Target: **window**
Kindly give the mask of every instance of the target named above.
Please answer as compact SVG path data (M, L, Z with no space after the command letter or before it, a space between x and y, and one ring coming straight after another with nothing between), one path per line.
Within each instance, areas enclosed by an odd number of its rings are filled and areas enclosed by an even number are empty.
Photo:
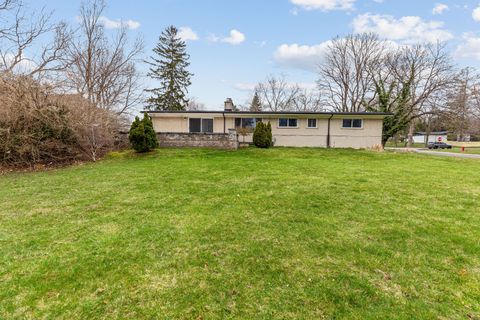
M235 128L250 128L252 129L256 127L256 123L260 122L263 120L259 118L235 118Z
M342 128L362 128L363 126L363 120L361 119L343 119Z
M189 132L192 133L196 133L201 132L201 119L196 119L190 118L189 121Z
M213 133L213 119L202 119L202 131L200 132L209 133Z
M307 127L310 128L317 128L317 119L308 119L308 123Z
M298 121L297 119L289 118L280 118L278 124L279 127L282 128L297 128L298 126Z
M249 128L253 129L255 128L257 123L262 122L262 119L260 118L235 118L235 127L238 128Z
M206 133L213 133L213 119L190 118L189 121L189 132L192 133L201 133L199 132Z

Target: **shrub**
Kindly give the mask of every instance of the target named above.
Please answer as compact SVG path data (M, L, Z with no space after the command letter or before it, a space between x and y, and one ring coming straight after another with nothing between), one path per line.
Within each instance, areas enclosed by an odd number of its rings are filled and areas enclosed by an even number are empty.
M129 140L134 150L138 152L147 152L152 150L158 147L158 143L151 119L145 112L143 120L140 120L137 116L131 126L129 134Z
M241 136L243 137L243 143L245 143L245 139L248 135L252 133L254 131L250 128L237 128L237 133Z
M25 166L40 163L49 164L70 161L76 158L77 154L75 147L76 141L70 124L69 113L65 107L52 104L50 98L50 93L47 89L28 77L8 77L3 74L0 80L0 163L13 166Z
M0 165L13 166L34 166L38 164L56 165L81 160L96 160L114 148L114 142L121 125L121 117L109 110L98 108L79 94L63 94L58 92L53 88L27 76L16 76L9 73L0 73Z
M267 124L267 135L269 142L269 146L272 146L273 144L272 127L270 121Z
M270 147L272 143L272 139L271 126L270 124L266 125L266 124L262 122L258 122L256 126L253 136L253 142L256 147L263 148L268 148Z
M113 112L109 110L98 108L90 103L80 95L67 95L58 97L56 103L58 105L64 105L69 109L70 127L72 128L76 142L75 146L81 158L96 161L110 151L120 146L115 146L115 141L121 127L121 118Z

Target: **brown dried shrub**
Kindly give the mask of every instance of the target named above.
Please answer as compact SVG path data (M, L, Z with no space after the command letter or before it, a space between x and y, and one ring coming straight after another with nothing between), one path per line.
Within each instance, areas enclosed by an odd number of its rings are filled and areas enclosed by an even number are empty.
M93 106L80 96L76 95L59 94L51 87L39 83L30 77L0 74L0 164L14 166L33 166L37 164L57 164L69 162L76 160L96 160L107 152L113 147L115 135L118 130L119 121L117 116L109 111L100 109Z

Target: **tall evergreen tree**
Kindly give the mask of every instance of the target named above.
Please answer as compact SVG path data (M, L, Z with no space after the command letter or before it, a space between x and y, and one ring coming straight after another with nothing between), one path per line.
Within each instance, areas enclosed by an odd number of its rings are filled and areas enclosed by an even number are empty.
M250 107L250 111L255 112L260 112L262 109L261 102L257 91L255 91Z
M160 110L185 110L188 104L188 100L186 96L188 92L188 87L191 83L190 79L193 75L187 69L190 64L188 61L190 56L186 52L186 43L179 38L177 28L173 26L169 26L161 33L157 46L153 49L154 55L148 63L151 65L148 75L152 78L160 82L159 87L147 90L151 95L147 101L149 109Z

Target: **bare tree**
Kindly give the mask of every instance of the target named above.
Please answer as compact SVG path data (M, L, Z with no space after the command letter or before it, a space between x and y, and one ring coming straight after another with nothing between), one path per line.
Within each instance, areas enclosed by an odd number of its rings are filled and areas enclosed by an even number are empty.
M315 91L304 88L300 89L297 95L294 100L294 110L301 112L318 112L323 110L322 108L321 99L319 93Z
M262 106L262 111L288 111L293 109L295 104L295 100L300 90L299 86L295 84L289 84L283 75L279 77L273 76L269 76L266 81L258 84L255 89L259 96Z
M193 97L188 99L187 110L190 111L194 111L205 110L205 104L197 101L197 98Z
M420 44L413 46L406 46L401 48L397 54L392 56L389 62L390 67L395 78L400 83L409 83L410 87L410 97L408 105L411 111L411 118L408 135L408 146L413 145L413 136L415 128L416 119L428 114L437 113L439 106L438 102L441 97L446 95L449 87L452 83L453 69L450 56L446 50L445 44L440 43L434 44Z
M466 136L472 129L479 111L478 104L477 90L480 85L480 75L470 66L459 71L454 77L452 86L450 88L448 95L447 109L444 113L444 120L449 127L451 129L456 133L458 141L464 141Z
M39 78L65 69L67 62L65 58L65 54L71 35L65 23L61 22L57 23L51 23L51 14L42 9L39 13L35 14L26 9L21 0L4 0L0 2L0 12L2 15L0 18L0 70L4 73L12 73L26 75ZM41 47L39 44L40 38L50 37L54 39Z
M376 94L370 70L380 65L383 58L386 46L384 41L380 40L376 35L369 33L355 34L349 35L343 38L337 38L332 40L325 55L325 60L319 65L319 78L317 82L319 88L322 96L322 103L327 107L340 112L357 112L365 109L365 105L369 105L376 99Z
M127 30L124 25L114 38L110 39L106 36L104 27L100 20L105 7L105 0L93 0L85 2L81 5L79 17L80 25L77 36L69 47L69 57L72 63L67 73L69 85L91 103L99 108L114 111L118 114L124 114L143 101L140 79L135 63L144 49L143 41L138 37L130 47Z
M480 126L478 126L480 123L480 81L476 81L480 78L480 75L476 74L474 78L475 80L472 84L471 91L472 99L471 112L474 119L473 123L477 124L478 131L480 132Z

